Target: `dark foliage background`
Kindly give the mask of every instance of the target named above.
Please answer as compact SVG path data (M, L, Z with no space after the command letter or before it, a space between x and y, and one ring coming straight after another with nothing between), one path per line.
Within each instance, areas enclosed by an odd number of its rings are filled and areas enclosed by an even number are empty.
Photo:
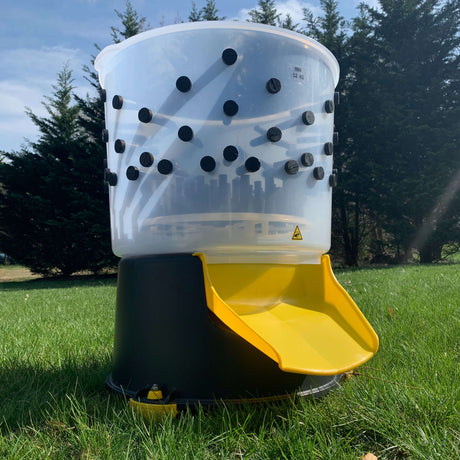
M274 0L259 0L258 7L249 12L250 21L287 28L311 36L330 49L339 61L341 76L337 89L342 103L335 110L335 121L340 141L334 152L334 166L339 172L339 183L334 194L332 240L332 252L335 260L347 265L356 265L364 263L435 262L460 249L460 109L459 48L460 0L380 0L378 10L361 3L354 20L344 21L334 0L321 0L322 15L316 17L306 8L302 24L294 24L292 17L278 13ZM111 252L108 201L104 193L102 176L105 147L100 138L103 117L103 104L100 97L79 98L73 94L72 71L66 66L59 74L51 95L43 101L49 116L41 118L28 111L30 118L39 128L41 135L38 141L17 152L3 152L0 166L0 249L33 271L46 275L69 275L81 270L99 271L117 264ZM125 12L114 11L122 26L111 28L112 40L117 42L143 31L147 22L127 0ZM188 21L221 20L214 0L207 0L201 8L192 2ZM91 64L82 69L97 94L102 91Z

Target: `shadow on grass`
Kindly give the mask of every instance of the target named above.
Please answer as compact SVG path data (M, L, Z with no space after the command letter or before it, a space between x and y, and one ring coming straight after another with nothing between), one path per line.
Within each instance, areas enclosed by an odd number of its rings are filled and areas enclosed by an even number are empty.
M0 369L1 394L0 407L0 435L6 435L10 432L32 427L40 430L55 424L62 426L71 426L76 424L75 419L90 418L93 424L110 424L110 420L128 409L127 400L121 395L113 392L106 387L105 380L112 369L111 359L107 359L83 365L67 360L57 368L43 368L22 363L12 363ZM213 406L190 405L182 408L177 420L184 418L192 419L200 413L206 416L211 426L215 425L216 434L224 421L231 426L238 426L244 420L245 432L256 434L260 432L260 424L267 420L277 420L281 423L289 419L289 412L300 410L299 398L291 396L278 401L253 403L228 403L220 402ZM316 399L312 397L305 397L302 404L317 404Z
M110 274L108 275L95 276L87 275L82 275L65 278L41 278L24 281L12 281L0 282L0 291L32 290L49 289L57 289L81 287L117 286L117 274Z
M80 449L79 436L88 436L95 439L99 436L90 432L97 431L103 436L108 433L121 437L129 437L125 447L129 447L132 440L139 445L155 443L149 436L149 427L161 425L160 433L168 438L183 436L212 444L212 440L235 436L251 439L257 439L275 426L282 430L289 430L293 417L298 417L308 400L301 404L293 398L275 402L252 404L221 404L211 407L191 406L182 408L176 418L144 418L132 413L125 398L108 390L105 386L105 378L111 369L111 363L94 363L85 367L65 363L57 370L41 370L33 367L23 366L0 371L0 381L11 382L2 390L0 408L0 437L13 433L25 441L42 438L44 443L57 443L63 450L69 441Z
M40 366L11 362L0 368L1 395L0 402L0 433L4 434L22 427L32 426L40 427L49 422L60 413L66 413L66 408L70 409L72 401L76 400L84 403L89 414L99 411L109 400L115 399L105 386L105 378L111 370L111 360L107 359L102 361L95 360L84 365L69 360L62 362L58 368L41 368Z

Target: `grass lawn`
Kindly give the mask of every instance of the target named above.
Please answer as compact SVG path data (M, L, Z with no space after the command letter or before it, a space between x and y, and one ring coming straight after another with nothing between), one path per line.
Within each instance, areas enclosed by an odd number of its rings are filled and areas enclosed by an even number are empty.
M16 459L73 458L95 459L150 458L191 459L358 459L370 451L380 459L459 459L460 452L460 264L337 271L337 278L350 293L379 335L381 343L379 353L337 389L319 400L303 399L265 405L229 406L156 422L136 418L123 400L105 390L104 381L111 368L116 288L116 278L57 281L35 279L0 282L0 458Z

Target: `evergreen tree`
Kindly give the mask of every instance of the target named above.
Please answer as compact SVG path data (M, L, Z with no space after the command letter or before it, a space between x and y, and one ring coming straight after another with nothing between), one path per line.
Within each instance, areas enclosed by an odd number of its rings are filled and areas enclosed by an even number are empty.
M444 245L460 241L457 171L460 169L460 157L453 154L459 134L459 45L460 1L415 0L381 0L381 10L366 7L372 28L367 40L365 52L372 60L372 65L359 65L359 84L355 85L354 93L361 92L361 96L356 95L354 118L356 125L353 135L355 151L359 151L372 185L367 191L367 204L382 220L381 224L396 251L399 260L408 260L413 247L418 249L422 263L440 259Z
M104 118L103 102L97 97L75 98L78 105L72 105L72 72L66 67L59 75L51 97L44 98L48 117L38 117L29 110L28 114L41 131L40 139L19 152L5 153L6 162L0 165L0 181L3 190L0 196L0 247L20 262L31 268L33 272L49 275L67 275L83 269L89 269L95 272L106 266L113 265L116 260L111 251L108 201L102 186L103 159L106 155L105 146L101 140L101 124ZM127 38L142 29L145 19L138 16L128 1L126 11L122 14L116 11L124 28L112 28L112 35L115 41L121 38ZM102 92L96 74L89 66L85 66L88 81L97 91Z
M317 40L329 49L336 57L340 61L342 57L342 52L347 40L347 23L338 11L338 2L334 0L319 0L323 15L315 18L308 8L303 8L304 18L307 25L303 32Z
M338 186L334 189L333 196L332 242L331 251L336 258L343 259L346 264L351 266L358 265L361 252L372 222L361 196L368 185L363 177L356 174L361 167L356 154L352 154L352 139L349 132L350 124L354 122L351 113L352 108L348 102L350 94L350 80L354 81L351 72L351 56L354 52L347 33L348 24L339 13L337 1L332 0L321 0L322 16L315 17L309 9L304 8L305 33L318 41L329 49L338 60L340 67L340 79L336 88L337 96L334 116L335 130L338 134L339 144L334 147L334 167L338 172ZM336 103L347 94L347 103L339 105Z
M374 81L371 74L379 57L372 52L373 42L373 25L366 6L362 3L359 8L359 15L352 20L352 33L348 40L343 63L341 92L344 96L344 102L337 111L340 118L340 135L341 141L334 160L341 173L341 179L334 198L335 221L333 227L338 232L334 235L335 241L338 234L341 238L341 244L345 250L345 260L350 265L357 265L362 256L375 262L386 262L390 260L386 250L388 241L382 225L383 221L378 202L371 198L376 185L371 172L375 167L373 159L368 152L368 142L373 142L372 135L375 130L375 118L367 114L373 113L376 94Z
M218 10L215 4L215 0L207 0L205 6L198 11L196 5L196 4L193 0L192 5L192 9L188 17L189 22L210 21L224 20L226 17L218 17Z
M188 17L189 22L197 22L202 21L201 13L202 12L197 10L196 3L194 2L192 2L192 9Z
M130 0L126 0L126 10L122 13L116 10L114 10L121 22L123 27L122 29L117 28L113 26L111 28L111 32L112 38L114 43L118 43L125 39L138 34L142 32L145 24L146 18L140 17L137 12L133 7Z
M346 101L334 113L340 141L334 152L334 165L340 172L339 186L335 189L333 215L333 244L343 247L347 264L357 264L364 247L376 261L387 261L390 255L396 260L407 260L413 247L418 249L421 261L426 262L440 259L444 245L459 246L459 181L460 157L452 154L459 131L459 10L459 1L426 0L419 2L411 0L382 0L379 11L361 4L358 17L354 18L351 37L345 34L345 24L337 11L337 3L331 0L321 0L324 16L317 18L305 10L306 31L330 49L338 58L341 68L341 79L337 88Z
M278 19L278 23L279 27L294 31L297 31L298 29L299 24L298 23L294 24L293 19L289 13L287 13L285 18L284 20Z
M266 24L276 26L281 14L277 13L277 12L274 0L259 0L258 4L258 8L249 11L250 22L257 23Z
M105 116L104 112L103 93L99 83L98 76L94 69L94 55L91 59L91 66L84 66L83 69L86 74L86 79L99 95L95 97L88 95L84 98L74 96L79 108L79 116L78 120L85 148L88 153L88 171L87 176L90 181L88 188L92 191L93 205L97 211L97 215L93 216L93 221L97 222L97 227L99 231L98 246L94 250L98 255L90 269L95 271L101 268L114 265L117 260L113 254L111 248L109 206L107 195L104 191L102 173L106 156L106 145L102 142L101 133ZM111 27L113 38L115 42L121 37L126 39L142 31L146 21L145 17L140 16L133 8L131 3L127 0L125 12L121 13L114 11L120 20L123 28ZM97 44L96 49L100 50Z
M51 97L47 97L43 104L49 116L41 118L28 109L27 113L40 132L40 139L21 151L4 154L9 161L0 166L0 181L4 190L0 197L0 246L18 261L29 267L33 272L48 275L69 275L77 271L88 268L97 256L93 251L98 248L98 232L93 232L91 217L92 197L90 191L91 179L84 175L92 168L88 166L89 155L85 148L78 120L79 107L71 105L73 86L72 74L66 65L59 75Z
M80 109L79 122L83 130L83 134L94 156L100 159L101 166L106 155L106 148L101 139L101 131L104 118L104 107L102 97L102 89L99 82L98 76L94 68L94 64L95 56L91 56L91 66L86 65L82 67L86 75L85 78L96 92L99 96L93 97L88 95L84 98L74 96ZM111 34L115 44L121 40L129 38L143 31L146 22L146 18L139 15L133 8L129 0L126 0L126 10L122 13L116 10L114 10L123 27L121 29L111 26ZM99 52L101 49L98 45L94 45Z
M215 5L215 0L207 0L205 5L200 11L200 16L202 21L213 21L226 19L223 17L219 17L218 15L218 11Z

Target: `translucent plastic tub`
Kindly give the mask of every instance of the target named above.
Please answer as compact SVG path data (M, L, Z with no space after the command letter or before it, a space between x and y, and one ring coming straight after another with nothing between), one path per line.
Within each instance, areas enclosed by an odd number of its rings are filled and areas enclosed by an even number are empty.
M201 251L212 262L228 262L319 263L321 256L330 246L331 196L334 183L332 152L333 148L334 91L339 74L338 63L328 50L315 41L297 33L264 25L234 22L202 22L169 26L149 31L104 49L97 58L95 65L106 93L106 132L111 221L113 251L120 256Z

